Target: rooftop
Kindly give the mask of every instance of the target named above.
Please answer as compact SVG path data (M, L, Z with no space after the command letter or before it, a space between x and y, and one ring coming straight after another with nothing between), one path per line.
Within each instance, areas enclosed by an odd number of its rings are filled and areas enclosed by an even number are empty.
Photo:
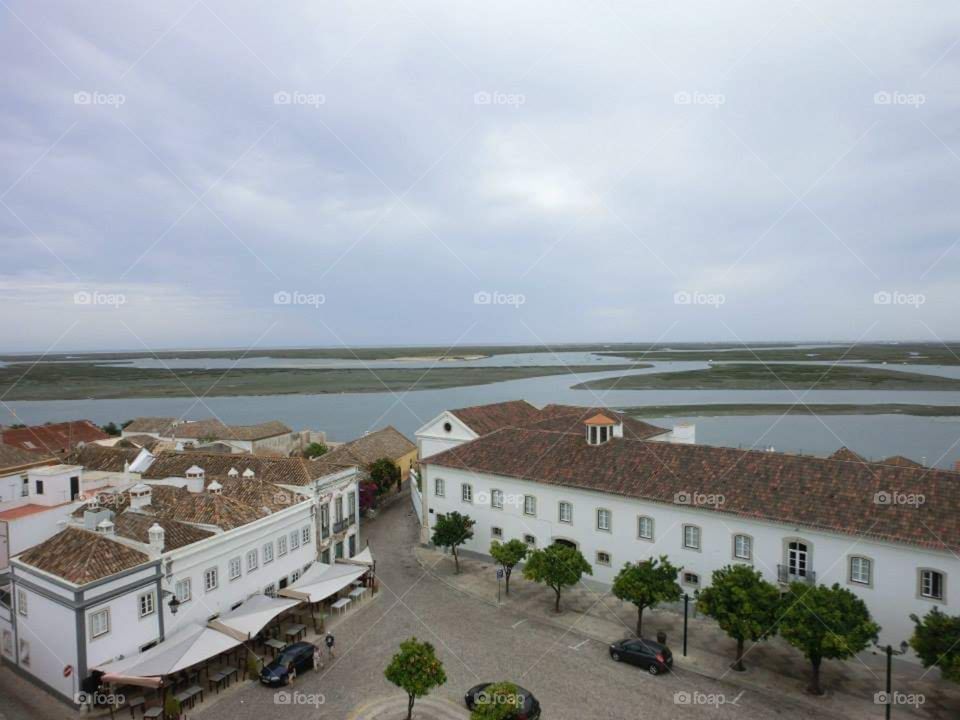
M27 450L17 446L0 443L0 470L5 470L15 468L19 468L36 465L50 464L56 462L49 453Z
M125 434L156 433L165 436L174 436L178 438L202 440L227 440L250 441L291 433L291 429L280 421L271 421L250 425L228 425L215 418L193 421L183 421L176 418L147 417L135 419L123 429Z
M3 430L0 434L0 442L27 450L61 454L68 452L80 444L106 439L110 437L91 421L87 420L71 421Z
M49 539L29 549L17 557L20 561L35 568L62 578L76 585L84 585L148 562L150 558L147 554L134 549L105 535L75 527L68 527Z
M540 419L540 411L534 406L523 400L517 400L504 402L460 408L449 411L479 435L484 435L504 427L517 427Z

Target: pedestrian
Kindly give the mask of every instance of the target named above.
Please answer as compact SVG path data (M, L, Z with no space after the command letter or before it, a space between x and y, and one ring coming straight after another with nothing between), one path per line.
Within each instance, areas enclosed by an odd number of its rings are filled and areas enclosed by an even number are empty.
M319 647L314 647L313 659L314 668L317 672L323 667L322 655L321 651Z
M327 647L330 659L335 657L334 652L335 639L332 633L328 632L325 638L325 643Z

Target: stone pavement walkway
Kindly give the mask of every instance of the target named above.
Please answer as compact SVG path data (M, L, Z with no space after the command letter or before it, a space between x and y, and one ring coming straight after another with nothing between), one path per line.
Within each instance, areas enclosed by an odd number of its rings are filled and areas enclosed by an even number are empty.
M803 656L779 637L747 647L744 659L747 670L742 673L729 669L735 655L735 644L711 619L697 615L691 597L687 657L682 656L683 618L681 602L677 607L644 611L643 635L653 639L659 630L666 632L675 660L675 672L692 672L770 696L772 703L786 694L793 700L807 704L813 712L829 710L851 717L882 718L884 707L876 704L874 695L885 688L885 655L868 651L847 662L824 661L820 676L827 696L818 698L805 693L811 667ZM560 615L553 611L554 593L547 587L525 580L518 568L513 574L509 598L501 589L500 606L518 617L517 624L527 621L545 622L565 628L570 632L569 651L576 651L577 635L607 643L635 634L636 608L607 593L583 585L563 591ZM894 659L893 691L924 696L920 705L903 705L894 708L895 716L943 720L960 718L960 687L939 679L939 671L928 672L915 663ZM436 578L489 604L497 605L496 565L490 560L472 556L460 558L461 574L456 576L452 556L441 550L417 546L414 551L418 562Z
M406 717L407 707L407 699L405 695L395 695L388 698L383 698L366 704L351 714L347 720L396 720ZM451 702L441 698L434 698L428 696L417 700L414 706L413 715L414 720L468 720L469 714L464 707L456 705Z

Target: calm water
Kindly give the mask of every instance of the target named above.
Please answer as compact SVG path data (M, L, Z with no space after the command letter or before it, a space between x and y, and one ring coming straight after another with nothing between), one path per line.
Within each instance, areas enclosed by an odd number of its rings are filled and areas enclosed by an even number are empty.
M135 399L6 402L18 417L6 416L3 421L33 423L86 417L96 422L121 421L144 414L196 418L214 415L229 423L249 423L278 419L292 427L324 430L332 440L347 440L390 423L412 438L417 429L444 409L521 398L539 406L553 402L585 405L598 404L617 406L729 403L831 403L910 403L960 405L960 392L868 391L815 390L807 393L784 391L676 391L573 390L569 387L584 380L622 375L619 371L601 371L582 374L518 380L471 387L403 393L372 393L243 397ZM774 416L690 417L697 426L697 442L708 444L768 448L825 455L843 444L868 457L877 458L898 454L947 468L960 458L960 418L925 418L905 416ZM667 362L633 374L703 368L706 364L698 362ZM879 366L889 369L907 369L959 377L960 368L948 367L941 373L930 367ZM682 419L670 418L652 421L668 428Z

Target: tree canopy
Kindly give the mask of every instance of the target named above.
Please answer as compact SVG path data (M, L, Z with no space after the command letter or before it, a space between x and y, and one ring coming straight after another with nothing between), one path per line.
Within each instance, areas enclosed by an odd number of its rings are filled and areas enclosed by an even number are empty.
M399 485L401 474L399 467L389 458L379 458L369 465L368 470L368 474L371 480L377 485L378 491L382 494L387 493L394 484Z
M506 594L509 595L510 587L510 579L514 566L526 558L529 551L528 545L519 539L512 539L503 544L498 541L494 540L491 544L489 552L492 558L502 566L504 570Z
M544 549L533 551L529 556L523 570L524 577L533 581L543 583L555 591L555 612L560 612L561 589L579 583L583 574L592 575L592 567L577 548L561 544L554 544Z
M408 707L407 720L411 720L415 700L428 694L432 688L443 685L447 679L442 663L436 656L433 645L428 642L418 642L415 636L400 643L400 649L392 658L384 673L387 680L404 690L408 695Z
M634 564L626 563L614 579L612 591L617 598L634 604L638 610L636 630L637 636L642 636L642 620L644 608L654 607L661 602L673 602L680 599L682 591L676 580L680 569L669 562L667 556L663 555L658 558L650 558Z
M473 537L473 527L476 522L468 516L455 511L442 515L438 515L435 520L432 541L434 545L441 547L450 547L455 561L456 574L460 572L458 553L458 547Z
M308 458L317 458L327 453L329 449L325 444L318 442L311 442L304 451L304 455Z
M913 613L910 617L915 624L914 632L909 642L910 646L917 654L925 668L937 665L943 677L954 682L960 682L960 616L949 616L935 607L921 619Z

